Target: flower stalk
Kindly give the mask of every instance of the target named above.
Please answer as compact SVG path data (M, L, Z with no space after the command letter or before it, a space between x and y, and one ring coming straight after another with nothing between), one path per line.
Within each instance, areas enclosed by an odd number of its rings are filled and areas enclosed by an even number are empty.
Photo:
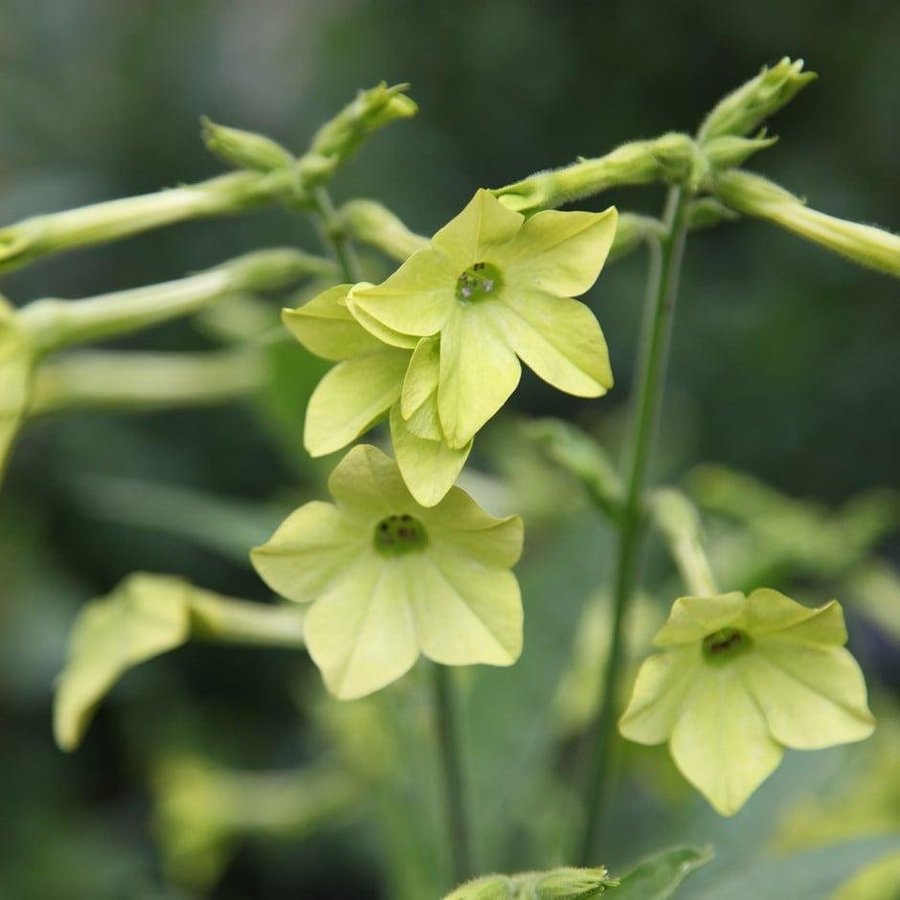
M273 249L244 255L205 272L164 283L115 292L79 301L72 301L50 298L36 301L23 308L17 318L39 354L74 344L123 335L199 311L208 304L225 296L243 291L272 290L286 286L308 274L323 274L331 270L328 262L291 249Z
M624 653L625 624L629 605L637 584L644 523L643 509L645 486L652 455L663 392L670 336L688 223L689 195L678 186L670 189L664 220L668 234L654 255L649 284L648 302L637 364L632 423L626 453L626 495L621 514L613 602L613 624L607 661L603 674L602 700L591 733L593 752L586 784L586 815L579 856L583 864L590 862L601 828L601 797L608 807L612 772L617 700Z
M472 875L471 855L467 810L459 734L458 712L452 674L446 666L434 665L434 688L436 731L443 780L444 804L450 848L454 884L464 881Z

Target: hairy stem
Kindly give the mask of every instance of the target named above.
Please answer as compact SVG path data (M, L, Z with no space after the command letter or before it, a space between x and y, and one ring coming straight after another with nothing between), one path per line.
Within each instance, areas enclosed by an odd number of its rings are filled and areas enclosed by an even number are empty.
M667 232L653 261L648 289L649 305L646 312L636 370L632 418L625 458L626 495L621 517L613 599L613 623L608 658L603 674L601 703L591 734L593 751L586 784L586 817L579 855L582 864L589 864L599 839L604 812L610 805L614 757L615 727L620 676L624 659L625 624L629 605L637 585L644 525L643 510L644 494L664 388L669 341L687 228L687 196L679 186L670 189L665 218Z

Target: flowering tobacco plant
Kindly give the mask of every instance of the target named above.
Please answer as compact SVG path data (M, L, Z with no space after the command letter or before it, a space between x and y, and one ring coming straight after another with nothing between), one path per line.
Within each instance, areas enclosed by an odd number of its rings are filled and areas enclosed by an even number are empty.
M668 133L490 190L478 189L463 210L428 240L411 232L376 200L355 200L335 209L327 187L345 159L381 127L416 112L403 86L367 90L316 134L299 157L268 138L204 122L207 145L239 171L205 183L34 219L0 230L0 266L14 268L42 255L195 217L236 212L277 201L316 220L332 259L288 249L258 252L178 281L68 303L42 299L18 309L0 305L0 466L28 418L68 406L136 408L167 402L139 355L117 356L118 379L91 379L104 354L56 361L57 349L121 334L312 278L307 301L282 309L282 322L305 350L334 364L308 396L302 446L314 458L340 451L386 421L394 458L371 444L354 445L334 467L327 484L334 501L310 500L288 514L267 541L249 552L254 570L285 604L250 603L202 590L177 577L137 575L81 613L56 699L56 740L67 750L79 745L95 706L127 668L195 639L273 645L308 651L333 699L324 719L347 770L303 769L303 788L318 801L291 817L257 778L250 793L221 773L183 803L185 765L157 776L168 847L182 848L167 863L177 879L198 889L211 886L236 834L308 828L358 809L360 796L374 790L389 840L406 847L387 865L396 897L543 898L671 896L688 874L711 859L704 848L667 850L622 875L608 876L603 821L616 807L616 743L668 744L676 767L720 815L734 816L781 763L785 748L809 750L864 740L874 728L862 672L847 648L843 611L836 601L812 608L758 583L747 596L738 578L722 593L714 573L727 570L706 545L700 513L685 493L651 487L652 457L683 250L690 231L747 215L763 219L872 269L900 276L900 237L811 210L794 195L741 167L773 144L760 127L813 79L800 62L782 60L719 102L694 135ZM577 397L600 398L614 387L605 337L586 296L606 264L645 244L654 258L623 465L617 469L594 439L562 423L546 423L531 434L549 458L580 482L614 534L604 640L587 649L601 678L587 720L562 742L546 707L528 708L544 682L573 674L539 666L541 643L558 643L555 625L573 613L512 573L524 548L522 519L483 511L475 478L471 495L457 486L481 429L501 411L520 381L522 363L554 388ZM226 391L204 362L171 357L170 402L212 402L257 391L270 374L237 380ZM621 211L560 211L554 208L617 187L665 183L669 196L662 219ZM629 692L628 614L641 591L664 623ZM661 533L685 589L643 583L641 545L651 528ZM414 848L424 843L432 780L443 785L444 824L421 857ZM355 244L368 244L400 264L382 281L357 263ZM423 748L437 750L434 780L400 763ZM422 736L421 690L428 678L435 744ZM484 820L508 809L501 843L490 845ZM242 359L261 364L269 338L247 338ZM519 813L502 787L505 777L537 807ZM522 628L544 611L532 659ZM269 798L242 824L239 811L256 792ZM579 772L563 764L573 745L588 762ZM845 567L848 572L870 551L874 536ZM553 824L552 840L534 824L546 815ZM494 680L481 666L513 668ZM215 805L217 790L242 802ZM725 887L704 897L742 896Z

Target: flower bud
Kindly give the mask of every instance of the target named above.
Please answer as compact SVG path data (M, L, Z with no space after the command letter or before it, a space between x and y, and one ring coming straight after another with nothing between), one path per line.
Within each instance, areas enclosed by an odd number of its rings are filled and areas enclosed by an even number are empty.
M383 82L372 89L363 91L335 117L319 129L310 146L310 153L328 157L334 157L341 162L354 152L368 135L395 120L413 116L418 111L415 102L404 93L408 86L404 84L389 87Z
M415 252L428 246L430 240L409 230L401 220L382 204L372 200L358 199L346 203L340 210L339 218L348 234L355 239L375 247L392 257L401 261L405 260Z
M804 60L792 61L786 57L771 68L764 67L758 75L722 99L709 114L698 131L698 139L704 144L710 140L724 135L745 136L756 131L761 124L785 105L807 84L817 77L814 72L802 72Z
M488 875L465 883L446 896L443 900L514 900L517 894L509 877L502 875Z
M496 189L492 192L507 208L527 215L542 209L551 209L568 202L596 194L615 186L651 183L659 180L680 183L688 180L696 168L698 156L695 144L689 136L677 133L668 133L652 140L629 142L601 157L593 159L580 159L577 163L560 169L540 172L518 182Z
M591 868L568 868L564 867L542 874L534 883L533 894L539 900L577 900L599 896L608 887L614 884L607 877L608 873L605 867Z
M715 170L721 170L741 166L746 160L759 151L768 148L777 142L777 137L769 137L760 136L753 138L749 138L732 135L723 135L710 140L703 145L703 150L710 167Z
M252 132L232 128L219 125L206 117L201 117L201 131L206 148L225 162L238 168L266 172L290 166L294 163L294 158L290 152L268 137Z
M714 181L714 191L723 203L740 213L766 219L799 236L822 246L861 265L900 277L900 236L878 228L844 220L811 209L801 200L789 192L761 176L743 171L732 170L719 174Z

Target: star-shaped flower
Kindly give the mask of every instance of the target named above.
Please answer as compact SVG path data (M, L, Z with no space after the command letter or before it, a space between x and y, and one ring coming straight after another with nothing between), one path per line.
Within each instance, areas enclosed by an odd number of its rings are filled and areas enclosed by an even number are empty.
M623 737L646 745L667 742L678 769L722 815L733 815L780 763L784 748L815 749L862 740L871 734L875 723L867 704L865 683L858 665L845 648L847 637L841 606L835 601L811 610L772 589L757 589L748 598L737 592L709 598L687 597L676 600L669 619L653 640L664 651L647 659L640 669L630 702L618 725Z
M283 321L302 344L314 354L338 363L320 381L309 400L304 429L304 445L311 456L322 456L345 447L388 414L393 446L402 477L416 500L426 507L438 503L452 486L471 451L472 441L459 449L448 446L439 427L437 411L437 341L399 334L375 323L368 324L380 334L379 339L357 322L345 303L351 285L339 285L329 289L298 309L283 310ZM406 397L408 416L401 415L401 393ZM417 365L410 369L410 360L416 358Z
M518 659L522 643L522 609L518 583L509 569L520 557L523 533L519 517L496 519L486 514L462 491L454 487L433 509L419 505L407 489L393 460L372 446L354 446L334 470L328 484L336 503L309 502L289 516L266 544L251 551L252 562L264 581L278 593L300 603L313 603L305 620L305 642L330 691L343 700L365 696L396 680L412 667L420 652L437 663L456 666L478 663L506 666Z
M403 419L409 421L417 411L416 401L427 387L436 386L436 425L451 448L462 449L499 409L517 386L521 372L520 359L546 381L565 392L584 397L602 396L613 384L605 338L590 308L571 298L588 290L599 275L615 234L617 213L613 207L601 213L544 211L529 218L505 208L490 192L480 189L461 213L433 236L430 246L414 253L398 270L378 286L356 285L349 294L349 307L362 325L390 344L390 333L433 338L433 343L416 352L410 362L400 409Z

